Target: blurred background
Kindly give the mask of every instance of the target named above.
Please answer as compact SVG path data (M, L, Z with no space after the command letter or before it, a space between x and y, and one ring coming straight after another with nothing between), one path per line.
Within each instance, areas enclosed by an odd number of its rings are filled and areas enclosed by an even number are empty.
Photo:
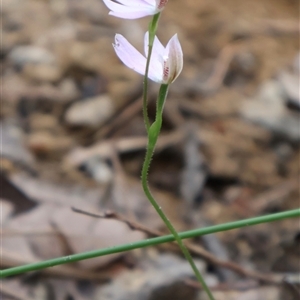
M1 268L127 243L156 236L167 231L143 194L139 180L147 140L142 117L142 76L125 67L115 55L112 45L115 33L121 33L138 49L143 50L143 39L150 17L138 20L121 20L108 15L108 10L101 0L2 0L1 81ZM295 0L209 0L170 0L160 19L158 36L164 45L177 32L184 54L184 70L171 88L165 108L163 128L149 175L149 182L155 196L178 230L186 230L295 208L299 206L299 114L300 110L299 87L299 1ZM40 300L149 300L206 299L176 246L169 244L89 260L5 279L1 283L1 299ZM215 234L186 242L218 300L257 299L299 299L299 253L300 231L298 218ZM149 114L153 121L158 84L150 83ZM96 218L72 211L72 207L103 216ZM115 213L113 219L104 213L107 209ZM136 226L134 231L127 223L133 221Z

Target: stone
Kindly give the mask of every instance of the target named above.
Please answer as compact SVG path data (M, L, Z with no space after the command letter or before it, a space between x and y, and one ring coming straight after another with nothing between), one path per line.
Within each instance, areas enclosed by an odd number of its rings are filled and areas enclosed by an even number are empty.
M113 103L108 95L101 95L94 97L85 99L74 103L67 111L65 115L65 120L69 125L76 126L85 126L96 127L100 126L112 116L115 112L115 108Z
M1 147L0 149L1 157L5 157L17 163L25 165L31 165L35 162L34 158L27 148L25 142L24 136L22 131L20 127L12 120L6 120L5 122L1 122L0 127L1 125Z
M41 130L54 130L58 128L58 120L53 116L49 114L33 113L30 117L29 121L30 129L34 131Z
M13 49L9 54L9 58L14 65L19 67L23 67L25 65L29 63L38 64L54 64L56 60L54 55L51 52L44 48L35 46L18 46Z
M49 132L49 131L44 130L40 130L38 131L33 133L29 135L27 140L28 146L33 153L37 155L45 155L58 154L62 152L66 151L71 147L72 143L72 139L66 136L58 136Z
M72 65L77 66L86 71L99 73L106 74L106 72L113 68L112 63L111 63L115 57L113 51L111 43L112 43L111 39L105 38L107 37L103 37L92 41L74 41L70 43L67 55L69 60Z
M286 97L289 103L293 104L295 106L299 109L300 109L300 99L299 86L300 64L300 53L298 53L298 54L294 60L293 64L290 70L280 72L278 78L278 80L282 87Z
M61 81L58 85L58 89L61 96L60 98L62 102L68 102L77 99L79 96L79 92L75 83L73 79L71 78L65 78L65 79Z
M284 92L279 83L275 80L270 80L263 84L257 94L252 98L247 100L242 103L240 110L242 117L248 120L267 128L275 134L286 138L293 141L300 141L299 128L299 116L295 115L288 111L285 102Z
M111 183L113 181L114 173L111 166L104 160L99 157L92 157L86 162L84 166L86 170L91 176L93 179L100 183L105 184Z
M22 73L25 77L26 78L35 82L42 82L40 83L47 82L54 83L59 81L62 75L62 71L57 65L47 64L39 64L29 63L24 66L22 70Z
M6 76L4 76L2 81L3 83L2 95L3 101L2 105L3 109L12 111L12 113L17 109L16 105L18 104L21 99L26 99L28 105L35 101L41 101L55 104L56 103L60 103L64 104L79 98L79 92L73 79L69 78L66 78L56 85L46 82L39 84L29 83L23 76L19 76L18 74L13 73ZM0 111L4 114L6 112Z
M59 66L55 56L49 51L45 48L37 46L18 46L13 49L9 54L9 59L11 62L27 79L39 82L57 82L61 78L62 74L62 70Z

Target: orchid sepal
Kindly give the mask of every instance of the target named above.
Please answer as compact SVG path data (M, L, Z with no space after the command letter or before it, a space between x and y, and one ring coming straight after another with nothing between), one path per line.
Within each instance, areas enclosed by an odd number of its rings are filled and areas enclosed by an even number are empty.
M109 14L119 18L128 19L136 19L141 18L147 16L154 15L161 12L167 4L168 0L118 0L114 1L110 0L102 0L105 4L110 10Z
M154 38L152 53L148 74L148 78L160 84L169 84L175 81L181 72L183 67L183 52L176 33L169 41L166 47L164 47L156 36ZM144 45L145 57L137 50L120 34L116 34L115 38L115 42L113 45L117 55L126 66L143 75L145 74L145 70L148 53L149 33L147 32L144 38Z

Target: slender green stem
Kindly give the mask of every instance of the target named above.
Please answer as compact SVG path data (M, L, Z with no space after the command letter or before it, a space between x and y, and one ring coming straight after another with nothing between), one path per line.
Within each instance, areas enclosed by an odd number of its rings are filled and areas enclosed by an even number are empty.
M162 121L162 116L164 104L167 96L169 86L165 84L162 84L159 92L156 109L156 117L154 123L150 126L148 134L148 143L144 162L142 170L142 184L144 192L152 205L174 237L180 248L185 257L190 264L194 272L196 277L209 297L210 300L215 300L210 290L203 277L199 271L191 255L186 247L182 241L178 233L174 227L152 195L149 188L147 178L150 165L151 161L155 148L156 143L161 129Z
M107 255L111 254L124 252L140 248L143 248L174 241L175 239L173 235L164 235L166 236L157 237L132 243L86 252L52 259L34 263L10 268L0 271L0 278L3 278L27 272L40 270L46 268L65 264ZM178 234L181 239L193 238L196 237L239 228L252 226L264 223L272 222L291 218L300 217L300 208L278 213L231 222L213 226L186 231Z
M144 78L143 87L143 115L146 128L147 132L148 133L150 126L150 124L148 114L148 75L153 46L153 44L155 36L160 15L160 13L154 15L149 25L149 37L148 54L146 64L145 74Z

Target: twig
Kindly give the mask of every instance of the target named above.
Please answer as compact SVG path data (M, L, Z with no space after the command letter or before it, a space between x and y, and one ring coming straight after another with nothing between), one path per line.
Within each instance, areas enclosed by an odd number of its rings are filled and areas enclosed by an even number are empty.
M66 156L65 160L67 164L73 167L77 167L92 157L96 156L104 158L111 158L111 153L114 149L118 153L127 153L132 151L143 150L145 149L147 142L147 138L143 136L138 137L134 137L106 140L92 146L88 148L81 148L79 147L72 151ZM171 133L163 135L159 138L157 145L157 151L173 145L178 143L182 140L183 136L183 131L179 129Z
M278 284L281 280L272 276L272 274L268 275L266 274L262 274L255 271L245 269L237 264L233 262L221 260L219 259L214 255L207 251L201 247L190 242L189 243L188 241L187 246L191 252L201 255L212 263L218 265L218 266L230 269L241 275L259 280L265 282L276 284Z
M73 207L71 208L74 212L97 218L113 219L118 220L126 224L127 224L130 229L135 230L142 231L151 236L155 237L164 235L162 232L155 230L149 228L135 221L129 219L115 212L108 210L104 212L101 214L96 214L92 213Z
M115 130L120 127L127 123L130 120L136 115L141 112L142 108L142 100L143 99L139 98L138 99L131 103L126 107L119 113L111 119L111 122L102 126L96 134L95 136L97 140L101 139L104 137L106 137L111 134L113 130Z
M210 92L211 91L216 91L222 84L229 68L231 62L235 55L245 48L245 45L244 45L240 43L236 43L234 44L229 44L224 47L220 52L220 53L217 58L215 64L215 68L212 75L208 79L203 86L204 89Z
M220 283L215 285L210 288L213 290L218 291L222 291L235 290L239 291L240 290L244 291L252 289L257 288L259 284L258 282L253 280L249 280L248 282L242 281L231 282L225 283ZM201 287L197 281L192 279L186 279L185 282L188 285L197 289L201 289Z
M232 205L233 209L241 216L245 217L249 217L251 215L258 215L260 214L271 206L276 205L280 205L292 192L297 191L299 187L299 183L295 179L290 180L290 179L277 186L271 189L265 191L254 197L250 198L246 196L244 197L239 197L235 199Z
M251 201L252 209L253 214L258 214L265 210L266 209L271 205L275 203L280 203L294 191L297 191L299 188L299 182L296 178L296 180L288 180L279 185L274 188L260 194Z
M272 275L262 274L255 271L247 270L237 264L233 262L225 261L219 259L215 256L200 246L196 245L191 242L186 242L186 248L193 253L201 256L210 262L219 266L230 269L241 275L253 278L257 280L265 282L274 284L278 284L282 279L274 278ZM112 211L107 210L101 214L96 214L88 212L72 207L72 209L74 212L97 218L102 218L113 219L118 220L127 224L130 229L142 231L149 235L154 237L163 236L163 233L159 231L151 229L143 225L138 222L127 218L119 214ZM177 244L174 243L173 246L178 250Z
M299 34L300 27L299 20L287 19L261 19L263 20L259 20L256 22L252 22L257 26L253 26L251 31L251 27L248 33L257 34L270 34L285 35L289 34L290 35L294 35Z

